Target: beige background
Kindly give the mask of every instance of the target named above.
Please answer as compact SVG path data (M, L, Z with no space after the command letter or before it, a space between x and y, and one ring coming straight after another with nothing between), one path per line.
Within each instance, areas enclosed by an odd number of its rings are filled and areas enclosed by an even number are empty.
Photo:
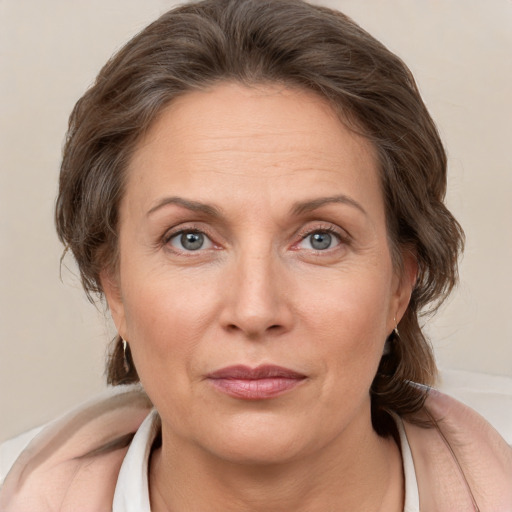
M60 246L53 231L52 215L61 147L70 110L110 54L133 34L175 2L159 0L94 0L71 2L67 0L0 0L0 441L47 420L103 388L103 360L108 340L113 336L100 306L99 311L87 302L74 275L72 262L66 258L62 283L59 279ZM332 0L325 3L346 12L408 62L447 145L450 159L449 204L467 231L467 251L461 266L461 286L447 306L428 325L441 366L512 377L512 170L511 152L512 6L511 0Z

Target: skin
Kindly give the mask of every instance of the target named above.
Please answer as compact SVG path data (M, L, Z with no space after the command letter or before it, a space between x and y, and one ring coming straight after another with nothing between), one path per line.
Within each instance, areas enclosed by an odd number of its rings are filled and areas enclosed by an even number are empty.
M162 418L162 447L153 453L150 466L150 493L154 511L382 511L403 510L403 478L399 450L393 440L378 437L371 425L369 390L387 338L407 308L415 276L415 262L406 259L403 274L397 275L392 263L375 153L369 142L347 129L324 100L309 92L272 85L250 87L225 82L205 91L188 93L176 100L159 116L134 153L120 210L120 261L116 275L103 272L102 281L112 315L121 336L129 342L141 382ZM276 364L307 376L298 386L276 397L264 400L239 400L216 390L206 376L213 371L235 364L247 365ZM198 251L186 250L180 242L182 231L205 233L204 244ZM325 249L315 249L311 235L330 232L331 244Z

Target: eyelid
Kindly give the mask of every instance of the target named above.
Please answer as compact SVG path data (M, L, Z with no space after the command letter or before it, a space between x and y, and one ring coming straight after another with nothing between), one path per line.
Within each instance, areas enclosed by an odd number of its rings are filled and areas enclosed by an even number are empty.
M298 250L299 249L298 245L314 233L319 232L325 232L334 235L338 239L339 243L335 247L324 250L320 250L310 249L318 253L327 252L334 250L342 244L347 244L351 242L351 237L345 230L334 224L327 222L321 222L314 225L309 224L298 232L299 240L292 245L292 249Z
M201 253L208 250L221 248L214 240L214 238L209 229L202 225L200 226L195 223L189 223L191 224L184 223L169 229L165 232L161 239L161 245L168 248L169 250L178 254L192 255ZM195 251L180 249L171 245L170 243L172 239L183 234L184 233L201 233L210 242L211 246L204 249L202 248Z
M332 223L328 222L319 222L315 224L309 223L297 233L301 240L305 238L311 234L320 231L322 231L334 234L344 241L349 241L351 238L347 231Z

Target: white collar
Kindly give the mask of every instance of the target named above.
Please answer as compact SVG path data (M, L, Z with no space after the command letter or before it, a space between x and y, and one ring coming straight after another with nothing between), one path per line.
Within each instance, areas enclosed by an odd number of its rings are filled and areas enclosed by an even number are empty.
M123 461L119 474L114 495L112 512L150 512L150 504L148 482L148 465L151 448L158 431L157 427L159 423L157 411L153 409L143 422L137 431L131 443Z
M148 465L151 448L158 431L159 421L157 411L153 410L146 418L137 431L132 441L122 464L115 490L112 512L151 512L148 485ZM401 419L395 417L400 439L405 483L405 501L404 512L419 512L419 498L417 480L411 451Z
M410 447L403 424L402 419L398 417L394 417L400 437L401 451L403 467L405 490L405 499L404 512L420 512L419 505L419 494L416 474Z

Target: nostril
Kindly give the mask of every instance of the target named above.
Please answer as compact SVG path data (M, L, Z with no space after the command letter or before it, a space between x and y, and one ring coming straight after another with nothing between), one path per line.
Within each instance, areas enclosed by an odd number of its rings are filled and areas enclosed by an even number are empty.
M231 323L226 325L225 329L229 332L234 333L241 331L246 333L248 336L253 337L255 336L258 337L267 333L267 334L272 333L276 334L280 332L284 327L280 324L273 324L266 328L261 330L256 328L251 329L247 327L245 329L241 327L234 323Z

